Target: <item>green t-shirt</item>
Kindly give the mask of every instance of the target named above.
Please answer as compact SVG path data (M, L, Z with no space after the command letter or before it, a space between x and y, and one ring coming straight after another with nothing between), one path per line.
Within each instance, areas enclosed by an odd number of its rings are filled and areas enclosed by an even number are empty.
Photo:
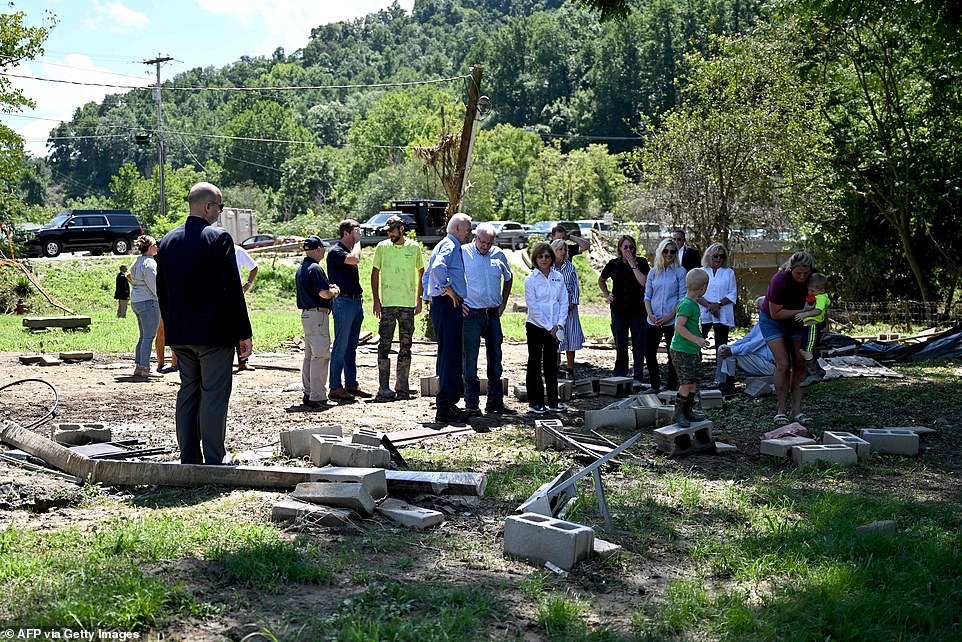
M804 322L807 325L812 325L820 323L825 320L827 311L830 305L830 299L827 293L822 293L815 296L815 301L813 305L814 308L821 310L821 315L806 318Z
M678 304L676 308L676 318L682 316L687 317L685 327L695 336L701 336L700 326L699 328L700 309L697 303L686 296ZM699 353L701 349L698 345L683 337L676 331L673 336L670 346L671 349L681 352L694 354Z
M408 238L402 245L396 245L388 239L377 244L375 249L373 267L379 269L380 302L382 307L404 307L415 308L419 281L419 271L424 269L425 265L420 245Z

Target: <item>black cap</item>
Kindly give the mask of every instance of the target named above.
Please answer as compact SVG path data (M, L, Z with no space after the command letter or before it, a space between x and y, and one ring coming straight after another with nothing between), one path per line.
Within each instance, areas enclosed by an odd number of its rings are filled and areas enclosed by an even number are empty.
M304 250L314 250L320 248L325 248L329 247L329 243L325 242L319 237L315 235L312 235L305 238L303 246Z
M405 226L403 218L397 215L393 215L388 218L385 224L382 228L383 231L387 231L395 228Z

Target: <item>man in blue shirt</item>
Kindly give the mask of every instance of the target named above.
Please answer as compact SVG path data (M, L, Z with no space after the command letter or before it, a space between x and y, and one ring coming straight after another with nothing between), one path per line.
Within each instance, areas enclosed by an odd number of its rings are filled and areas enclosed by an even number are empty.
M471 217L462 213L456 213L450 219L447 227L448 235L435 247L422 278L423 297L431 302L430 314L438 345L436 364L436 373L439 379L439 392L436 398L436 422L444 424L463 421L467 415L456 406L463 394L464 386L462 375L462 341L463 319L462 303L467 293L461 245L466 241L471 232Z
M360 389L357 378L356 353L363 318L362 295L358 267L361 251L361 230L358 221L348 219L341 222L338 229L340 239L328 252L327 262L329 281L339 286L341 292L332 305L335 337L331 358L329 399L340 403L353 402L356 397L371 398L371 394Z
M502 350L503 336L500 319L505 309L512 286L512 273L504 252L494 244L496 229L489 223L482 223L476 228L474 242L463 246L462 250L467 288L467 294L464 299L463 344L463 367L465 411L469 416L477 416L481 414L479 407L480 383L477 371L481 338L485 340L488 384L485 412L493 414L514 414L513 410L506 408L503 403L504 393L502 386Z
M301 311L301 318L305 336L302 370L303 396L303 406L313 410L324 410L327 406L327 385L331 346L330 329L330 317L333 301L340 294L339 286L330 283L320 264L328 244L313 234L305 239L303 247L305 256L295 274L297 306Z

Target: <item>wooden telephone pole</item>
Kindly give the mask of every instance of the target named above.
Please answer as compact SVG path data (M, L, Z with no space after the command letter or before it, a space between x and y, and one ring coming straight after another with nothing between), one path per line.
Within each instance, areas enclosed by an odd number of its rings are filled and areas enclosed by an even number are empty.
M460 145L454 177L456 182L459 187L458 192L459 196L456 202L449 203L447 214L448 218L459 210L463 199L467 181L467 169L473 147L480 94L480 85L483 74L483 66L475 65L472 69L465 116L460 141Z

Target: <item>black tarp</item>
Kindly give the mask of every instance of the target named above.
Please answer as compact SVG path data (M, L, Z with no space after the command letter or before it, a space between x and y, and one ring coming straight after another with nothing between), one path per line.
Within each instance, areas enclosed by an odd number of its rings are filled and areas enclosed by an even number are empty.
M962 357L962 324L958 324L952 328L918 343L910 344L894 342L872 341L867 341L861 344L856 351L856 355L872 358L882 363L888 363L900 361L913 362L936 360L956 359Z

